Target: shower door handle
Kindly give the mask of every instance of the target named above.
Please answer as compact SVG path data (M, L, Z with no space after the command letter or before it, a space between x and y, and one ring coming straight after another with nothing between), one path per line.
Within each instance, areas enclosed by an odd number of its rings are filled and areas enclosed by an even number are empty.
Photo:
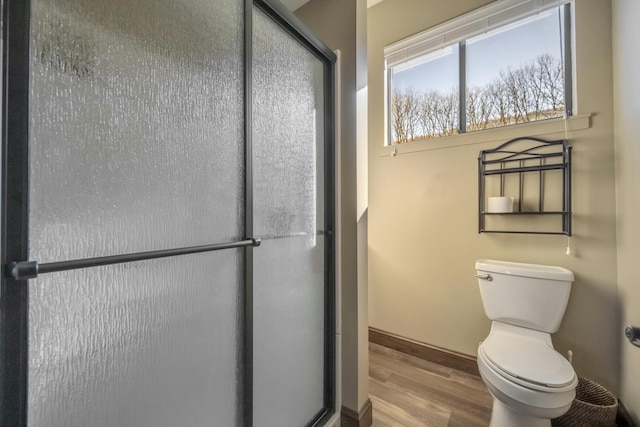
M162 250L135 253L65 261L45 263L40 264L36 261L27 261L13 262L7 265L5 272L8 276L16 280L25 280L35 278L40 274L100 266L177 256L235 248L250 247L255 247L260 246L261 242L260 238L250 238L239 241Z

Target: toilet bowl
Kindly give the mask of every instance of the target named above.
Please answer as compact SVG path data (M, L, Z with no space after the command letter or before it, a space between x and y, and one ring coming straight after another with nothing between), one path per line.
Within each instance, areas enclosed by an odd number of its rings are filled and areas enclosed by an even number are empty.
M546 427L551 425L550 420L560 416L568 411L574 398L578 379L570 363L552 347L551 334L558 329L567 304L573 274L568 270L556 267L488 260L478 260L476 267L485 313L493 321L489 335L479 346L477 361L481 376L493 397L493 406L490 427Z
M548 339L543 336L536 337L532 330L495 322L492 326L492 332L478 348L478 365L481 376L494 399L491 423L492 427L520 426L525 427L550 426L550 419L561 416L568 411L574 398L578 379L573 369L567 360L552 348Z

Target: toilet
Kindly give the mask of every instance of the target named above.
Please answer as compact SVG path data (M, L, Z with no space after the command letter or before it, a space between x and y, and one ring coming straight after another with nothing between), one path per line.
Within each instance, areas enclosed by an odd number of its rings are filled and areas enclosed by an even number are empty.
M571 364L552 347L551 335L559 329L567 305L574 273L561 267L481 259L475 265L484 310L492 325L488 337L479 345L477 361L481 376L494 399L490 427L549 427L552 419L560 416L568 411L574 398L578 379Z

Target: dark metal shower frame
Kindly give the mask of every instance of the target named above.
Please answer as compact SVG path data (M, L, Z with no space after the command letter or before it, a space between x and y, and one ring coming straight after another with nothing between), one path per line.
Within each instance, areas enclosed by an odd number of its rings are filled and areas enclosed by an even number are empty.
M549 141L534 137L520 137L508 141L495 148L480 151L478 159L478 233L544 234L557 234L571 236L571 203L572 197L571 186L572 148L568 140L557 140ZM486 228L485 215L555 215L561 217L561 231L536 231L492 230ZM500 179L500 196L504 196L504 177L510 174L518 174L518 207L514 212L504 212L496 213L487 211L485 205L487 197L485 180L487 176L497 175ZM560 170L562 174L562 211L546 211L544 207L545 185L545 171ZM538 173L538 208L534 211L523 211L524 177L525 173ZM508 147L524 141L532 142L528 148L517 150ZM553 159L560 159L554 163L546 162ZM519 166L512 166L515 162Z
M39 264L35 261L28 261L29 166L28 162L30 1L20 0L4 0L2 4L2 113L2 178L0 223L2 268L0 274L0 426L27 427L28 345L28 291L27 280L43 273L234 248L245 248L245 282L241 292L244 309L242 321L242 382L238 420L244 426L253 426L253 247L260 246L260 239L253 237L252 96L252 13L254 5L264 12L322 61L324 68L325 129L324 136L325 160L325 234L327 241L325 252L325 362L324 405L307 425L321 425L335 413L335 304L334 285L335 281L334 196L335 192L333 176L334 166L334 66L336 58L333 52L276 0L244 0L244 102L245 174L244 178L245 200L244 237L241 241L189 247Z

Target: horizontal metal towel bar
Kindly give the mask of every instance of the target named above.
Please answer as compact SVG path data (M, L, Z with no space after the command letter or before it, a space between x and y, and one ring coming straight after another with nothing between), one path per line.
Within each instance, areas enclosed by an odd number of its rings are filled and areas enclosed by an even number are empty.
M255 247L260 246L261 240L257 238L252 238L241 241L188 247L174 249L160 250L119 255L108 256L39 264L37 261L29 261L13 262L8 265L6 273L11 277L17 280L24 280L35 278L40 274L116 264L168 257L242 247Z

